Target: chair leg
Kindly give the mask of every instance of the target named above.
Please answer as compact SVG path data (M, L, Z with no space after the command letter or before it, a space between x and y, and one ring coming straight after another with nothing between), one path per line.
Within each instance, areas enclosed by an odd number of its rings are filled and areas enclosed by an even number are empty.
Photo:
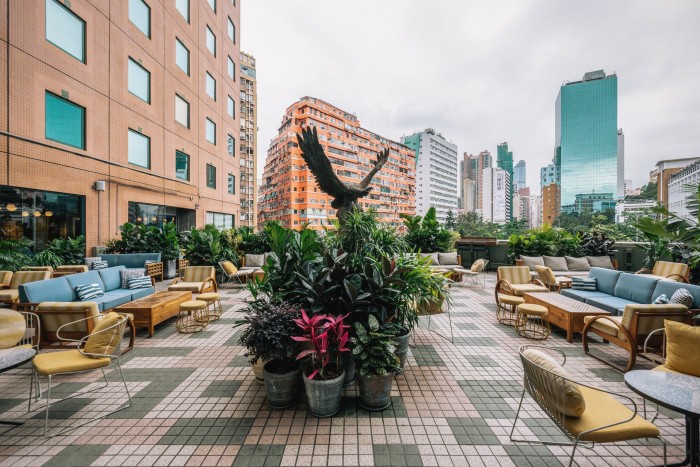
M117 358L116 360L118 369L128 397L128 404L124 408L130 407L132 404L132 402L130 394L121 366L119 359Z
M578 443L578 439L576 439L573 444L572 452L570 458L568 466L571 467L573 463L573 461Z
M524 389L523 389L519 403L518 407L513 424L510 435L509 437L511 441L514 441L513 436L517 421L519 417L519 413L520 413L525 395L526 390Z
M49 374L48 379L47 396L46 401L45 418L45 422L44 437L48 437L48 424L49 410L50 404L51 384L52 376L50 375Z

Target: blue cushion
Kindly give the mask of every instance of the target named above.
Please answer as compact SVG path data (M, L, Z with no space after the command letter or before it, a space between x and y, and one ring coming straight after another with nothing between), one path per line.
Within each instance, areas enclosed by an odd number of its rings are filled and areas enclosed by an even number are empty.
M39 303L47 301L69 302L74 301L77 297L73 289L68 282L66 276L57 278L21 284L18 290L20 302L25 303Z
M626 305L633 304L637 304L639 303L628 299L617 297L608 297L606 298L590 298L586 300L586 304L597 307L609 312L613 315L619 315L621 314L619 310L623 310Z
M68 282L73 289L79 286L83 285L98 284L102 289L106 291L104 282L101 278L100 271L89 271L83 273L73 274L65 276ZM72 300L77 300L77 295L74 295L75 298Z
M114 291L107 292L102 296L89 301L97 303L101 311L105 311L120 305L127 303L131 301L131 296L130 291L118 290L112 290Z
M619 298L627 299L640 304L648 304L652 303L652 293L658 279L646 275L623 273L620 276L615 287L614 295Z
M577 290L569 288L569 289L561 289L561 295L566 296L573 299L584 302L590 298L604 298L611 297L611 295L596 291Z
M652 300L654 300L664 293L668 298L672 297L675 292L680 289L687 289L693 296L693 309L700 309L700 286L665 280L658 280L652 294Z
M588 277L597 279L597 291L605 293L609 295L614 295L615 287L621 273L620 271L594 267L590 269Z
M89 301L96 298L103 296L104 292L102 288L99 284L95 283L96 284L89 284L77 286L75 289L76 294L77 294L80 301Z
M130 290L128 291L131 292L131 300L134 300L145 297L154 293L155 291L154 287L150 286L152 287Z
M99 273L105 286L105 291L110 291L121 288L121 275L120 271L126 268L123 266L116 266L105 269L99 271Z

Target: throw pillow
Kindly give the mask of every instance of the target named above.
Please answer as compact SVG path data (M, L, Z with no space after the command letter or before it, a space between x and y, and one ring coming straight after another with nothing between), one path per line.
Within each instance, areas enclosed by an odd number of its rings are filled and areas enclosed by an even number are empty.
M543 256L544 266L551 268L554 271L567 271L568 269L567 263L565 258L563 257L547 256Z
M440 265L439 260L438 253L421 253L421 258L430 258L431 261L429 265Z
M238 270L234 264L229 261L225 261L221 263L222 270L223 269L227 275L231 275L235 274Z
M85 257L84 260L84 264L89 268L87 269L92 269L92 263L96 261L102 261L102 258L100 257Z
M572 277L572 288L576 290L595 291L597 290L597 278Z
M98 260L91 262L91 266L90 269L95 270L104 269L108 268L108 262L106 261L96 261Z
M438 253L438 258L440 265L458 265L457 256L457 252L452 252L450 253Z
M147 288L152 286L152 281L150 276L141 276L139 277L130 277L128 280L128 288L130 289Z
M537 257L521 256L520 259L523 260L525 266L528 266L531 271L535 271L535 266L539 265L540 266L545 266L544 259L541 257Z
M544 266L535 266L536 271L540 280L547 286L553 286L557 284L557 280L555 275L551 268Z
M661 294L654 300L652 304L669 304L669 299L666 294Z
M81 285L75 287L75 291L80 301L87 301L103 296L104 292L101 286L96 283L89 284Z
M125 289L129 288L129 279L135 277L141 277L145 275L145 268L135 268L133 269L124 269L120 271L121 279L121 289Z
M245 267L262 267L266 257L262 254L257 255L255 254L245 254Z
M578 257L564 256L565 260L567 264L568 270L573 271L590 271L590 265L586 257Z
M482 259L477 259L472 265L470 269L471 272L475 272L480 273L478 272L484 271L483 270L485 266L485 261Z
M694 297L688 289L682 288L676 291L672 296L669 301L669 303L674 304L680 304L684 305L688 308L691 309L694 301Z
M612 262L609 256L588 256L586 257L591 267L596 267L610 269L614 269Z
M157 263L157 261L151 260L145 260L144 263L144 265L153 264Z
M84 353L99 354L94 358L100 358L110 354L116 349L116 344L120 342L121 336L117 335L118 328L113 329L114 332L109 331L101 332L119 323L124 318L116 312L109 312L102 315L102 317L95 326L83 349Z
M532 349L526 349L522 353L527 359L539 367L547 371L544 376L550 380L545 383L545 391L541 396L548 398L552 398L557 410L569 417L579 417L584 413L586 405L584 397L577 384L570 380L571 376L569 372L560 365L550 356L538 350Z
M664 325L666 336L666 345L667 355L665 366L669 369L690 375L700 377L700 359L693 357L700 346L700 327L693 326L669 320L665 320Z

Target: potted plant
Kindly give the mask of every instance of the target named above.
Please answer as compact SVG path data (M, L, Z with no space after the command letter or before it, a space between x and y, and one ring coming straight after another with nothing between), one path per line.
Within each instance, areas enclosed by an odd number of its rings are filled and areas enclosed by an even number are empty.
M370 314L368 321L368 329L360 322L355 322L356 337L351 338L352 348L352 355L356 361L359 368L358 382L360 395L359 404L364 408L371 411L379 411L391 406L390 394L395 373L401 371L400 360L395 353L396 344L391 334L382 331L376 318Z
M297 360L305 360L306 364L303 375L310 412L316 417L330 417L339 411L344 379L344 373L341 361L341 353L350 351L347 347L349 335L347 330L349 326L344 324L344 320L348 315L335 316L331 315L317 315L309 317L303 309L300 318L293 320L302 331L302 335L291 337L294 341L303 343L307 346L297 355Z
M164 278L169 279L175 277L177 269L176 260L180 257L179 242L179 236L175 222L165 222L158 233L159 241L158 243L164 268L163 272Z
M295 402L299 392L300 380L300 366L294 357L298 349L298 343L292 339L292 335L296 334L297 328L294 320L299 318L299 308L287 303L275 304L263 300L252 303L246 311L246 317L236 322L236 326L246 326L239 339L239 344L246 347L251 363L264 362L263 369L263 378L270 407L280 409L291 407Z

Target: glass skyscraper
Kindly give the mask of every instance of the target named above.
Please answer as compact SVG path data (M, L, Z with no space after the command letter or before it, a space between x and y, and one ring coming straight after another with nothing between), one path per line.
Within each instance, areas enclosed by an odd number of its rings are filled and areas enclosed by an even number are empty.
M513 153L509 150L508 143L506 142L497 145L497 167L503 170L507 173L510 186L509 193L510 199L508 215L508 220L513 220L513 214L510 208L513 204L512 199L514 192L513 186L514 176Z
M556 102L555 115L555 138L556 154L560 155L560 170L561 204L562 210L576 210L577 195L606 195L612 200L622 195L619 191L620 181L624 179L622 146L618 144L619 135L617 123L617 75L606 75L603 70L585 73L581 81L567 83L561 86Z

